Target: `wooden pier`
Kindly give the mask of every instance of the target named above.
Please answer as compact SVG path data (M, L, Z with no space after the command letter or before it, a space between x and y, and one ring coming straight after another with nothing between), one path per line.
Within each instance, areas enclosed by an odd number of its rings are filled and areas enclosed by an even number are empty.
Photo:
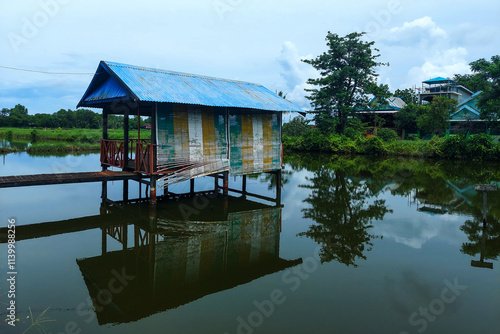
M28 175L10 176L0 177L0 188L18 187L61 184L82 183L93 182L108 181L131 180L139 180L145 176L134 172L120 171L104 171L100 172L65 173L55 174L48 174Z

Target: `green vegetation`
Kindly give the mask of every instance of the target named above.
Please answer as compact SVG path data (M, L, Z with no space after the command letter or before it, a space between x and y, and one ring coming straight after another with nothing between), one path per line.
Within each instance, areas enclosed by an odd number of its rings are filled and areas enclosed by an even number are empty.
M343 133L350 118L355 115L356 107L368 104L368 94L383 97L389 96L388 85L379 86L376 82L377 75L374 69L379 66L387 64L375 61L380 56L377 49L373 48L374 42L365 42L361 40L366 33L352 33L342 37L329 31L326 38L328 51L311 60L302 60L311 65L320 73L321 77L317 79L309 79L307 83L318 88L305 90L311 94L307 97L311 102L313 109L314 120L319 130L324 134L334 132Z
M100 152L100 144L95 144L81 143L77 144L59 143L52 144L50 143L41 143L39 144L34 144L28 147L26 151L31 155L46 154L56 154L77 153Z
M393 95L400 98L407 104L414 103L412 104L417 104L418 102L418 96L415 90L414 89L406 88L406 89L399 90L401 89L396 89Z
M457 135L442 137L435 136L430 140L399 140L394 130L384 129L379 130L379 135L368 138L364 136L363 130L352 127L348 127L343 135L332 133L326 135L318 129L310 126L301 121L295 120L283 126L283 144L286 151L305 151L328 152L338 154L354 154L384 156L402 156L478 160L500 160L500 144L494 143L493 137L486 134L478 134L469 136ZM287 125L293 122L293 126Z
M57 129L53 130L39 129L7 128L0 128L0 139L4 139L10 142L13 140L24 140L32 143L26 150L30 154L58 154L99 152L100 148L100 140L102 137L102 130L94 129ZM108 131L108 139L119 140L123 140L123 129L112 129ZM12 147L4 147L0 149L0 154L4 154L25 151L21 149ZM150 139L151 134L150 130L141 130L141 139ZM138 138L138 132L136 129L129 132L130 138Z
M28 110L25 106L18 104L13 108L4 108L0 110L0 127L7 127L24 128L28 127L49 128L58 128L97 129L102 128L102 114L85 109L71 110L62 109L52 114L44 114L38 113L34 115L29 115ZM123 116L108 115L108 128L113 129L123 129ZM129 129L133 130L137 129L138 123L137 116L132 116L129 122ZM151 123L149 118L145 120L141 119L140 128L144 128L146 123Z
M63 141L73 143L94 143L99 141L102 137L102 130L98 129L41 129L7 128L0 128L0 139L5 139L9 141L13 139L20 139L32 141L34 137L38 141ZM108 132L108 138L116 140L123 139L123 129L110 129ZM141 129L141 139L150 139L151 131ZM138 130L132 130L128 132L130 138L138 138Z

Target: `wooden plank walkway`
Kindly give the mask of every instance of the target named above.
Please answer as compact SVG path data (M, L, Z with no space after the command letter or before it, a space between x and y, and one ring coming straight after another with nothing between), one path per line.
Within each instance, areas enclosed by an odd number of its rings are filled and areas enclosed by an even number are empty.
M116 171L106 171L104 172L94 172L72 173L48 174L27 175L11 176L0 177L0 188L19 187L43 185L68 184L75 183L97 182L104 181L131 180L140 180L143 176L134 172Z

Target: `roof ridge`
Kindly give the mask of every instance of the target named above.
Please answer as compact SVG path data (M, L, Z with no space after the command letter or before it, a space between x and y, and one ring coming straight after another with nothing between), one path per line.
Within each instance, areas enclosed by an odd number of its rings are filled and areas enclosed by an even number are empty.
M236 83L255 85L256 86L261 87L262 85L254 83L237 80L228 79L213 77L202 75L193 74L159 69L127 64L106 61L102 61L109 66L114 66L133 69L146 71L160 73L175 75L189 77L205 79Z

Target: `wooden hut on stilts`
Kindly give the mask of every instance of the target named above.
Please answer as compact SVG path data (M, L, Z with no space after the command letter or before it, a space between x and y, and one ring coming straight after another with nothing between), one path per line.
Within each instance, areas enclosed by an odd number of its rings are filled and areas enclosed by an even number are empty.
M150 179L150 203L156 203L156 183L165 188L177 182L191 180L191 191L193 191L195 178L210 175L215 177L215 190L222 188L224 194L228 193L228 175L243 175L243 193L246 185L246 175L263 172L278 173L278 192L281 181L282 153L281 130L283 112L301 112L301 109L261 85L244 82L101 61L93 78L78 107L103 108L103 134L100 159L103 170L113 167L136 172ZM129 116L151 117L151 140L144 140L140 138L129 138ZM108 115L124 115L124 140L109 140L108 135ZM219 179L223 179L223 186L219 185Z

